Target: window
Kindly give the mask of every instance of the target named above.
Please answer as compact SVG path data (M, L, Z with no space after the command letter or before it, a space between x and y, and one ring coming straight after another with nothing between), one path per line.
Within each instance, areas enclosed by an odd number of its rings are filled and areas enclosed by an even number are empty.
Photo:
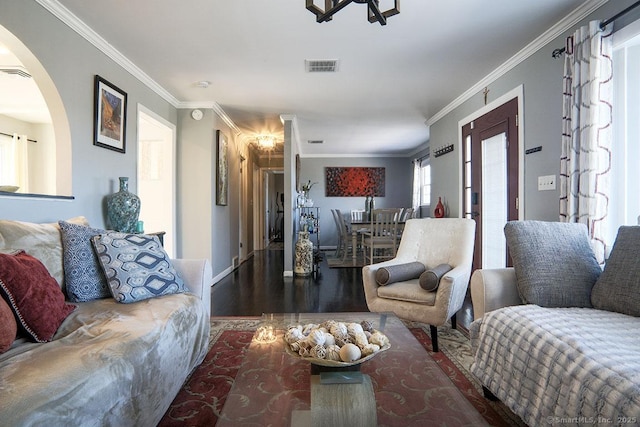
M614 36L614 55L613 59L614 75L613 124L611 197L609 207L609 214L612 219L609 231L611 244L620 225L636 225L640 218L640 170L637 166L640 162L640 147L638 143L640 139L640 81L637 77L640 73L640 20L616 32Z
M26 135L20 135L15 134L12 138L5 135L0 135L0 185L7 186L17 186L20 192L29 192L28 181L28 148L27 146L28 140Z
M421 162L420 169L420 206L427 206L431 204L431 179L430 164L428 163L429 159L426 159L426 164L424 160Z

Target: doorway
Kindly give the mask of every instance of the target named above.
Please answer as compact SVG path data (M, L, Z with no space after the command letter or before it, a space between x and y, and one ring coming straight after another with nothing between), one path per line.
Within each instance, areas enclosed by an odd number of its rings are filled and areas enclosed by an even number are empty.
M514 97L465 123L461 126L463 154L463 210L465 218L473 218L476 222L476 235L474 251L474 269L483 268L501 268L511 265L503 230L505 224L509 221L519 219L521 210L520 201L520 141L518 117L519 105L519 97Z
M254 198L255 202L254 223L254 248L257 250L266 249L273 242L283 242L284 214L284 170L280 168L266 168L256 166L254 173Z
M149 232L157 232L164 231L164 247L171 258L175 257L176 201L176 127L139 104L138 106L138 144L137 191L141 201L140 220L144 221L144 231Z

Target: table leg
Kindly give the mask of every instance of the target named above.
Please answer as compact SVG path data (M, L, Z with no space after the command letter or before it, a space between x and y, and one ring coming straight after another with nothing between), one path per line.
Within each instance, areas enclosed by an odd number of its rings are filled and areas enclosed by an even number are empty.
M356 264L357 258L357 247L358 233L356 229L352 230L352 260L354 265Z

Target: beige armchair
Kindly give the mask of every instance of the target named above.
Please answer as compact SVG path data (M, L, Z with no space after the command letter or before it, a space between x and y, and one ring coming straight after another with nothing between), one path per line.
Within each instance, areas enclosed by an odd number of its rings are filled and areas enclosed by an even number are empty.
M363 279L366 301L370 312L394 312L399 318L429 324L434 351L438 351L437 336L437 327L445 324L451 318L452 327L456 328L455 315L463 305L471 274L475 235L475 221L468 219L449 218L437 219L408 219L395 259L363 267ZM380 287L375 280L376 271L382 267L406 263L419 261L429 268L433 268L441 264L448 264L453 268L442 277L436 291L430 292L421 288L417 279L393 283Z

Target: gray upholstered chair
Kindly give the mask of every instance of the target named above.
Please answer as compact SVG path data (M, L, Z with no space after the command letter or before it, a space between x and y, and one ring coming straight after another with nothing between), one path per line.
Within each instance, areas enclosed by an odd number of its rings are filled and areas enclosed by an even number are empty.
M438 351L437 336L437 328L451 319L452 327L456 328L455 315L462 306L465 298L471 273L475 235L475 221L468 219L448 218L438 219L427 218L408 220L395 258L387 261L363 267L363 279L366 301L370 312L394 312L399 318L429 324L434 351ZM428 270L447 263L453 268L442 277L436 291L426 291L421 287L417 278L380 286L376 281L376 273L379 268L410 263L417 261L423 264Z

